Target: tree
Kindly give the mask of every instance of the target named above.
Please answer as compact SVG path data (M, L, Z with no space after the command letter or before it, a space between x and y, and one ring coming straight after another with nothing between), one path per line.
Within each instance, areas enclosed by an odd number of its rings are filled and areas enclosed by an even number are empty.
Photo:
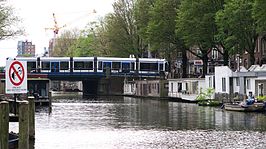
M266 31L266 5L265 0L256 0L254 1L253 12L253 17L255 20L257 33L259 33L265 35Z
M216 19L216 23L218 27L219 32L218 36L222 37L223 40L226 48L228 48L232 54L240 53L241 54L245 52L245 51L249 52L250 60L249 64L254 64L255 60L254 54L254 50L256 46L256 41L258 37L258 35L256 32L256 28L255 21L252 16L252 12L253 8L254 0L227 0L224 6L224 10L220 10L217 14Z
M147 25L146 34L147 41L149 42L151 46L151 50L155 50L164 57L166 57L169 62L170 62L174 59L176 59L177 55L178 52L182 52L182 66L183 70L182 77L187 77L186 74L187 63L186 50L184 43L180 37L176 35L175 31L177 10L180 4L180 0L156 0L154 4L150 9L149 13L150 17L149 21Z
M64 56L68 56L72 57L75 56L75 51L76 49L72 47L77 41L80 34L80 31L76 29L72 29L74 30L67 30L62 33L59 37L55 39L55 44L54 48L51 52L51 56L59 56L63 57Z
M94 49L93 48L94 36L91 34L90 34L86 36L80 36L74 43L70 48L71 50L69 51L74 51L74 56L84 57L89 56L97 56L98 54L96 50Z
M177 15L176 32L181 36L185 43L189 47L197 47L200 52L196 54L193 50L187 49L192 53L198 57L203 61L203 77L207 73L208 59L208 53L213 49L211 48L216 47L217 43L214 37L217 32L217 28L215 22L215 18L216 12L222 8L223 0L217 0L213 1L209 0L183 0L179 8Z
M147 34L148 26L149 22L151 18L151 14L149 13L153 6L154 7L155 0L136 0L134 10L134 14L135 24L137 29L137 33L139 37L138 36L140 51L143 55L144 52L149 50L148 47L149 43L148 38L148 32Z
M139 55L140 55L140 50L138 40L138 36L136 30L136 26L134 25L133 10L134 4L134 0L118 0L113 4L114 12L106 16L104 26L105 31L105 35L108 39L108 48L110 49L112 56L125 57L129 57L130 54Z
M16 16L14 16L13 12L13 8L9 6L6 5L6 0L0 0L0 34L0 40L2 40L10 38L21 35L24 33L24 30L21 28L16 27L19 25L16 23L20 23L20 19Z

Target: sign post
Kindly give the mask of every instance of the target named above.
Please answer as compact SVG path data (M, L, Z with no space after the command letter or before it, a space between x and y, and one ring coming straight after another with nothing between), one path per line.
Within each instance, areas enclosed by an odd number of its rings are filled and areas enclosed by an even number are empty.
M6 94L16 94L27 93L27 63L23 61L19 61L15 60L14 61L8 60L6 62L6 73L5 71L6 84L5 89L6 87Z
M16 101L18 97L18 94L25 93L27 93L27 64L28 63L15 60L7 60L6 62L6 66L5 79L6 77L5 84L6 84L5 87L6 94L14 94L14 112L15 116L17 114Z

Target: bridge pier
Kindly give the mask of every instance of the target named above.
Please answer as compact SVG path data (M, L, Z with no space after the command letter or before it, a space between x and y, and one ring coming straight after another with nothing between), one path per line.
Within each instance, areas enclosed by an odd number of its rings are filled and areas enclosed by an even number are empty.
M97 95L98 84L98 80L96 79L92 80L83 80L82 82L83 86L82 84L83 88L83 95L84 97L89 96L93 96Z
M123 94L124 82L124 78L122 77L110 77L108 78L103 78L99 80L98 89L98 94L101 95L121 95Z

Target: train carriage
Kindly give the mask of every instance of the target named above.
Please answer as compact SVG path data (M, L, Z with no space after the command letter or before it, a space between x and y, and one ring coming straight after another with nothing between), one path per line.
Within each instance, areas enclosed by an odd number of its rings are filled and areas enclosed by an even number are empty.
M57 73L61 73L70 72L70 58L68 57L41 57L40 60L40 68L41 72L42 72L46 73L44 72Z
M166 60L164 59L148 58L140 58L138 64L138 68L140 69L138 69L140 74L157 74L157 73L159 74L160 72L164 72L166 67Z
M109 69L111 73L133 73L135 69L136 58L123 58L105 57L97 57L97 63L98 61L97 68L97 72L105 72Z
M94 66L95 60L94 62L94 57L73 57L72 60L73 58L73 62L71 59L71 63L73 63L73 72L81 72L83 73L88 72L86 73L90 72L94 72Z
M165 59L147 58L126 58L104 57L20 57L16 59L18 60L27 61L28 68L28 72L54 73L104 73L108 72L114 74L132 74L136 73L142 75L150 76L158 75L165 71L167 63Z

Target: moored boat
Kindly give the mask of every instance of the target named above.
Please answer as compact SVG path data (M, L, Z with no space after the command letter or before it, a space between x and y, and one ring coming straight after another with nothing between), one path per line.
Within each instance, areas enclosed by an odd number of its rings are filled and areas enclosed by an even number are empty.
M18 146L18 142L19 138L17 133L10 132L9 135L9 142L8 140L9 144L9 149L16 149Z
M265 104L263 103L255 103L251 105L235 104L224 104L224 109L229 111L233 111L248 112L260 112L265 111Z

